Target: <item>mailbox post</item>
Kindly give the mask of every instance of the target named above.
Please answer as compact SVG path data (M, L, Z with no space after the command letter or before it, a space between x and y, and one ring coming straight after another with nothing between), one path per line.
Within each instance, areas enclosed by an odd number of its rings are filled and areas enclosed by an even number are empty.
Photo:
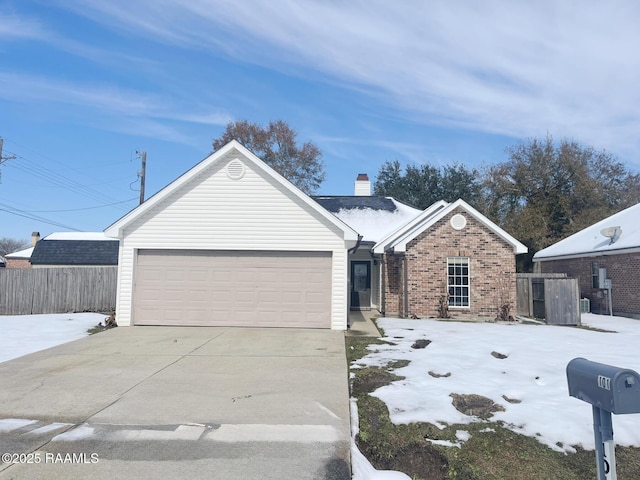
M616 480L615 445L613 438L612 414L619 414L640 413L640 376L637 372L587 360L583 358L574 358L566 367L569 395L591 404L593 416L597 474L597 480Z

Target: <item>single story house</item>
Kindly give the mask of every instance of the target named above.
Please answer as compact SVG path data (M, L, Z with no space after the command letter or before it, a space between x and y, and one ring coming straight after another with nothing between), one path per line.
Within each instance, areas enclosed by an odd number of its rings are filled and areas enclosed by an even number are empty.
M543 273L565 273L570 277L579 279L580 297L589 299L591 311L595 313L609 313L609 294L611 294L611 304L614 315L640 318L640 203L604 219L536 253L533 258L536 271Z
M116 266L118 261L119 241L106 236L103 232L56 232L46 236L36 243L30 258L30 262L33 268L72 267L91 267Z
M237 142L232 140L106 229L106 236L119 240L119 265L116 316L119 325L215 325L293 327L346 329L349 308L375 309L388 315L435 316L443 294L452 312L495 317L499 293L515 303L515 254L526 252L526 247L461 200L452 203L438 202L423 212L390 198L370 196L370 180L360 174L353 197L307 196Z

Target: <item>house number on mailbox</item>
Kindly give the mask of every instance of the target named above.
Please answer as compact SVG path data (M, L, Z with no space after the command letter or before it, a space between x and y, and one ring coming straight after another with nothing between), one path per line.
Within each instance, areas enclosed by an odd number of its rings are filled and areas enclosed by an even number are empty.
M602 375L598 375L598 387L603 388L601 389L611 390L611 379Z

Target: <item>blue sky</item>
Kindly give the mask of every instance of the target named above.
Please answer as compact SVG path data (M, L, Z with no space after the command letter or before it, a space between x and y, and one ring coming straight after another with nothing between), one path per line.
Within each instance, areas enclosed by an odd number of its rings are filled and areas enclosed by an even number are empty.
M216 0L41 0L0 0L0 135L4 140L4 156L17 155L0 166L0 237L28 238L32 231L102 230L137 204L138 151L147 151L147 195L153 194L210 153L212 139L220 135L228 121L244 119L263 124L282 118L299 132L299 141L313 141L323 151L327 177L319 194L352 194L354 177L364 171L373 178L385 160L443 165L459 162L478 168L507 159L504 148L533 137L571 138L614 154L634 171L640 170L640 28L640 3L625 1L421 1L246 0L235 2Z

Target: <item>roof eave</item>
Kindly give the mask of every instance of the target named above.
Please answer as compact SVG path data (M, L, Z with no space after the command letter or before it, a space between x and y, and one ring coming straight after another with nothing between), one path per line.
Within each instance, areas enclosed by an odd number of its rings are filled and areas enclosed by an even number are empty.
M550 256L545 256L541 257L534 255L532 262L539 262L560 260L582 258L588 258L604 256L627 254L636 253L640 253L640 246L636 247L633 247L617 249L613 249L602 251L597 251L581 252L570 254Z
M459 199L454 202L449 204L444 203L444 208L436 207L432 213L424 216L419 216L420 220L412 222L399 230L404 230L404 232L397 231L395 237L386 242L383 240L374 249L374 253L384 253L385 249L393 248L394 252L405 252L407 243L455 209L461 207L481 223L513 247L514 254L521 254L529 252L527 247L461 199Z
M331 213L270 167L237 141L233 140L201 161L140 205L129 212L104 230L105 235L114 238L122 239L124 228L130 224L210 166L235 150L246 158L255 166L261 169L279 183L289 190L306 204L335 226L342 230L344 241L350 244L358 241L358 233Z
M410 231L440 210L447 206L447 202L441 200L431 205L421 213L404 225L389 234L374 245L373 253L380 254L386 253L391 249L395 250L395 247L398 240L406 235Z

